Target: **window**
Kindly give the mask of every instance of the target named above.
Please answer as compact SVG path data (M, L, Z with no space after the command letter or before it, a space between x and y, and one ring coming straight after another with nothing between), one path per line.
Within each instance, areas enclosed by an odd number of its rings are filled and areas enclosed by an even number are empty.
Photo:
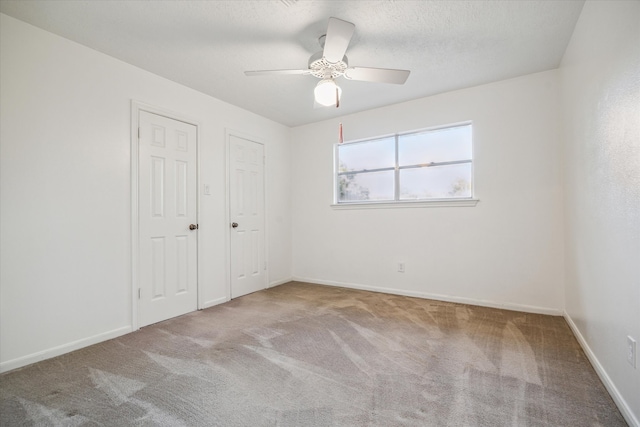
M472 124L464 124L347 143L336 145L335 183L336 181L335 200L337 204L386 203L472 199Z

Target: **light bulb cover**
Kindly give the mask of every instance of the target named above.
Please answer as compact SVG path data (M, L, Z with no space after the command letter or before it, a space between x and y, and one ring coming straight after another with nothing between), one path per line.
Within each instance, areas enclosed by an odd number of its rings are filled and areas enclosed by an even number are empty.
M314 93L315 101L320 104L324 106L330 106L336 104L336 89L338 93L337 99L340 99L342 90L335 82L333 79L323 79L315 86Z

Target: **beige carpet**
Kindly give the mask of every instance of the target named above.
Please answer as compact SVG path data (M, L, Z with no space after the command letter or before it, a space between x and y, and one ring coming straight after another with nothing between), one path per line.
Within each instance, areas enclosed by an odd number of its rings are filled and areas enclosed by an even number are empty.
M0 377L0 417L2 426L130 426L604 426L625 426L625 422L562 318L292 282L272 289L242 297L225 304L153 325L131 334L5 374Z

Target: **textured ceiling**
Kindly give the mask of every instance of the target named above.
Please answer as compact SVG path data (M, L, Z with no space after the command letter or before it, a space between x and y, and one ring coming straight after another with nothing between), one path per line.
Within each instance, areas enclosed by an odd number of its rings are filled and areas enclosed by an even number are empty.
M395 103L558 67L583 5L581 0L441 1L305 1L283 0L237 1L53 1L1 0L1 12L227 102L289 126L296 126ZM320 50L317 38L325 33L328 18L332 16L355 23L356 30L347 52L350 66L409 69L411 74L404 86L352 81L337 80L343 91L340 107L314 108L313 89L318 80L309 75L246 77L242 72L250 70L306 68L309 56Z

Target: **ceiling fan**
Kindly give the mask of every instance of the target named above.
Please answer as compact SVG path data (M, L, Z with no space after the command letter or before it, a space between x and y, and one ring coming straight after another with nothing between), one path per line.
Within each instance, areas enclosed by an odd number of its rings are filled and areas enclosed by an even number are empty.
M320 46L323 50L312 55L309 60L307 69L291 70L267 70L245 71L245 75L249 76L270 75L311 75L317 78L321 79L314 90L315 101L319 104L325 106L334 106L339 107L342 89L335 83L335 78L342 77L351 80L381 83L404 84L411 72L406 70L360 67L349 67L345 53L355 29L355 24L337 18L330 17L326 34L319 38Z

